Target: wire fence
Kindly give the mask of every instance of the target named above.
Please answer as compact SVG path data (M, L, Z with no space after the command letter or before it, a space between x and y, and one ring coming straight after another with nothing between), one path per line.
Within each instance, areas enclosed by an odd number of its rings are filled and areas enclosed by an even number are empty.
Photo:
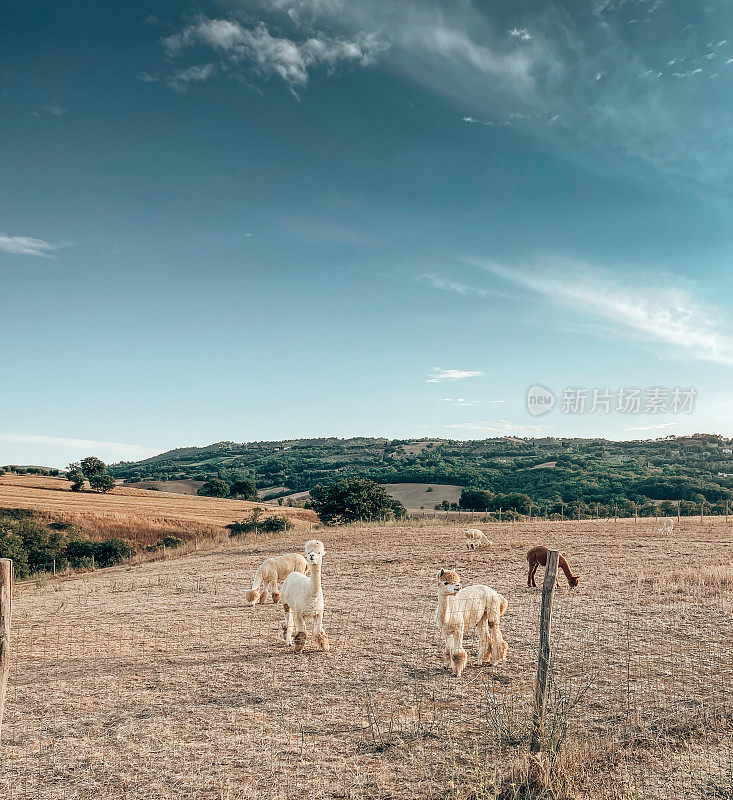
M206 800L380 798L395 800L498 797L513 770L541 768L527 759L537 661L540 592L513 586L501 628L510 648L505 665L476 667L476 636L468 635L469 666L459 680L441 667L443 645L435 623L435 586L433 576L391 592L390 581L400 582L401 552L371 568L369 580L358 580L370 565L358 564L347 580L327 586L326 628L332 646L329 653L320 652L312 635L300 656L284 648L282 608L271 603L243 608L241 586L215 564L205 573L186 572L183 561L168 565L166 574L100 576L58 588L39 589L39 608L24 614L22 602L13 623L12 666L0 755L0 797L15 800L102 800ZM730 608L726 597L694 598L678 592L651 598L652 582L611 581L593 596L558 588L554 604L550 690L547 721L549 770L563 770L560 780L569 797L684 800L733 797L733 669ZM247 554L247 573L263 553Z

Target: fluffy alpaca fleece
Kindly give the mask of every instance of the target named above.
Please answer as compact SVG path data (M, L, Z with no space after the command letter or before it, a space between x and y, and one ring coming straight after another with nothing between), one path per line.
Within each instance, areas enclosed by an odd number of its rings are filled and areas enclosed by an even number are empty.
M670 518L666 518L663 522L661 527L659 530L660 533L668 534L672 534L674 530L674 521Z
M321 540L309 540L305 546L306 560L310 569L310 578L293 571L283 583L281 596L285 613L285 624L283 630L287 647L293 645L296 653L301 653L305 646L307 635L307 624L310 619L314 621L313 630L320 648L325 651L329 650L328 638L323 628L324 600L321 585L321 576L322 560L326 550ZM293 638L293 630L297 631Z
M300 553L289 553L284 555L272 557L265 560L255 573L251 589L247 591L245 597L248 604L253 605L258 602L264 603L269 589L274 603L279 603L280 593L278 589L278 582L283 580L293 572L307 574L308 568L306 560Z
M543 546L536 546L528 551L527 558L529 566L528 579L528 587L536 587L535 575L539 565L546 566L548 554L548 548ZM572 572L567 561L561 553L558 564L566 576L568 583L571 588L576 588L579 583L579 577L572 574Z
M444 658L445 667L452 670L457 677L461 676L467 661L467 653L463 646L464 634L474 628L478 629L479 640L478 665L483 665L491 656L491 663L495 666L505 661L508 647L500 631L500 618L506 611L509 602L502 595L486 585L477 585L461 588L461 581L457 572L441 569L438 575L438 605L436 613L436 623L445 641Z
M468 549L477 549L482 546L489 547L493 547L493 542L489 540L481 530L477 529L468 529L465 533Z

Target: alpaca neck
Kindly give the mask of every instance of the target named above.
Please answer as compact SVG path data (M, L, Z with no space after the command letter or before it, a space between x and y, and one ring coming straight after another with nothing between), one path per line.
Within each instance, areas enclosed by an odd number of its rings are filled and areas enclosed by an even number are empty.
M452 600L450 595L446 594L439 594L437 616L441 625L445 625L448 623L452 606Z
M573 576L568 564L566 560L561 556L559 564L565 575L569 583L575 580L575 576Z
M310 572L311 570L310 585L310 594L317 595L321 593L321 563L316 563L311 565Z

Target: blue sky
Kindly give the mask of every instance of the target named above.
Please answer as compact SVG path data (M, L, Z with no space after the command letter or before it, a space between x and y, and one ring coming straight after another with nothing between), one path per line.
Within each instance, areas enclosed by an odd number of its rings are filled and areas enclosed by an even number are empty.
M92 452L109 461L138 458L180 445L331 435L476 438L506 434L643 438L701 431L733 435L729 398L733 349L731 257L733 253L733 9L730 4L637 0L534 2L275 0L117 4L40 1L4 10L0 176L0 352L5 389L0 396L0 463L63 464ZM562 413L560 396L564 388L695 387L693 413ZM547 386L559 399L552 413L536 417L527 412L526 391L533 383Z

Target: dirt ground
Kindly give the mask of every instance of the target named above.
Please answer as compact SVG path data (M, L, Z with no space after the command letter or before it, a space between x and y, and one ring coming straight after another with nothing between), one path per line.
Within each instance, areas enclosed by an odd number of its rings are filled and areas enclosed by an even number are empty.
M438 800L467 797L476 781L501 772L525 749L537 660L540 589L527 589L525 551L538 542L559 547L582 582L573 592L561 576L554 603L551 713L553 731L567 716L572 747L603 747L604 759L577 765L575 796L593 798L723 798L733 790L731 737L732 703L733 521L683 519L671 536L661 535L654 520L482 525L495 544L493 550L467 551L462 536L465 525L430 524L398 527L346 527L313 532L326 543L323 580L331 653L318 652L311 637L302 656L285 649L281 633L282 610L271 604L243 607L243 595L259 562L275 553L303 549L304 535L296 530L266 543L17 587L13 607L12 664L0 756L0 797L21 800L123 798L127 800L268 798L371 798L375 800ZM510 646L506 665L476 667L476 642L468 636L469 666L460 680L441 670L439 636L434 621L436 571L441 567L457 568L465 583L487 583L510 600L501 628Z

